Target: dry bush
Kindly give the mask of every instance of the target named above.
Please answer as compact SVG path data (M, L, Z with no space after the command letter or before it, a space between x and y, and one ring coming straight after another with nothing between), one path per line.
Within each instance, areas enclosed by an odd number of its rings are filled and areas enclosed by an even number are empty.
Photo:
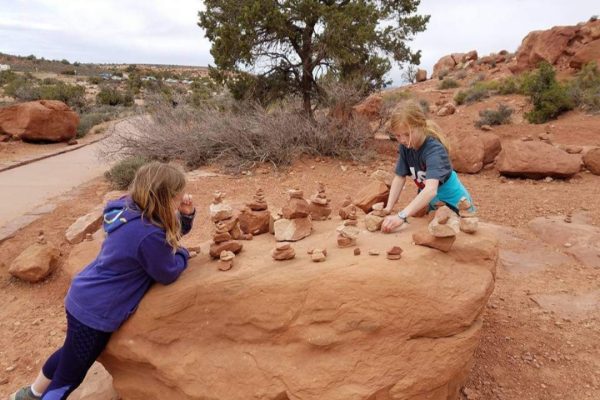
M104 149L104 156L139 157L144 159L168 161L179 160L191 167L195 167L212 163L220 163L229 170L238 172L250 168L257 163L269 162L276 166L289 165L298 155L305 154L357 159L365 155L365 145L370 135L368 123L360 118L338 119L317 113L314 120L284 104L269 110L255 104L231 108L213 107L195 108L185 104L173 108L170 103L159 101L150 106L151 116L137 119L134 131L118 132Z

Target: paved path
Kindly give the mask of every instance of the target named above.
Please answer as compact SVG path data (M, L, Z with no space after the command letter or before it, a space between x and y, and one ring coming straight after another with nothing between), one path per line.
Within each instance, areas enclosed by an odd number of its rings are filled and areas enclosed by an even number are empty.
M12 220L20 217L37 207L45 205L47 200L64 193L103 174L109 166L105 161L99 160L96 153L102 142L98 142L73 151L55 156L12 169L0 173L0 228Z

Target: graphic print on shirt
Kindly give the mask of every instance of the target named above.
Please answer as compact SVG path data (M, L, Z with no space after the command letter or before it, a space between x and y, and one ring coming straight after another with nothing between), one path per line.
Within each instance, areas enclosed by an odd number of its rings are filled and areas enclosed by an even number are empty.
M409 168L411 173L411 177L419 189L421 190L425 188L426 171L424 170L415 171L414 167L410 166Z

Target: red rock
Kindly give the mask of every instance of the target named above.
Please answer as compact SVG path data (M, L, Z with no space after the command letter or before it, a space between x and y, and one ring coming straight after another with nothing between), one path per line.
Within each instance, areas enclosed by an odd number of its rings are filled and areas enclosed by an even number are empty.
M457 251L445 254L414 246L402 256L407 259L399 269L382 257L355 257L352 251L338 250L327 259L325 271L320 271L307 258L277 264L269 256L272 244L263 239L245 251L244 266L238 273L222 274L215 268L204 268L204 259L194 259L179 281L167 286L156 285L151 288L135 313L113 336L100 360L114 376L114 385L123 399L166 399L189 400L203 398L237 400L260 399L345 400L373 398L435 400L457 399L470 368L482 333L482 315L494 286L492 252L485 252L486 260L457 261ZM389 248L395 240L400 247L409 246L408 235L365 235L365 248ZM324 243L329 240L336 221L324 221L323 228L311 241ZM467 237L478 250L481 234ZM152 371L150 378L140 371ZM425 226L416 220L413 226Z
M50 244L45 244L35 243L23 251L11 264L9 268L9 273L14 276L22 280L33 283L43 280L56 269L60 255L60 251Z
M525 142L514 141L505 143L496 163L496 167L502 175L531 178L536 179L548 177L563 178L569 178L581 170L581 156L577 155L571 155L549 144L539 141L531 141Z
M338 247L343 248L352 247L356 245L356 239L350 238L340 235L338 235L337 240Z
M230 241L232 238L229 232L224 232L222 233L218 233L213 236L213 241L218 244L219 243Z
M239 216L239 220L240 228L243 233L248 233L253 235L257 235L269 232L269 226L271 215L269 210L256 211L244 209Z
M438 62L434 65L433 69L432 78L434 78L438 77L440 72L445 70L449 71L453 70L457 63L454 58L450 55L446 55L438 60Z
M427 71L423 69L418 69L415 76L416 82L422 82L427 80Z
M310 215L310 211L309 204L305 199L291 198L288 202L282 209L282 214L284 218L289 219L304 218Z
M447 103L441 107L437 113L438 117L442 117L454 114L456 110L455 105L451 103Z
M566 26L562 27L558 26L548 30L530 32L523 40L516 54L516 59L517 63L516 68L519 71L523 71L536 68L541 61L546 61L551 64L555 64L558 59L568 46L570 41L574 39L578 32L579 28L575 26Z
M501 151L502 147L500 139L497 135L487 132L483 132L478 135L483 144L484 155L483 158L483 163L484 165L492 163Z
M446 237L443 238L434 236L428 232L417 232L413 234L413 240L415 244L432 248L445 252L448 252L451 248L453 244L456 239L456 236Z
M103 217L103 207L99 206L89 213L77 219L68 229L65 234L67 241L71 244L75 244L83 241L87 233L93 233L102 227Z
M67 141L75 137L77 127L79 123L79 115L64 103L60 101L50 100L41 100L39 101L27 102L18 104L11 106L0 108L0 133L4 133L27 141L50 141L54 142Z
M600 148L596 148L588 151L583 157L583 161L586 168L591 172L596 175L600 175Z
M322 221L327 219L330 215L332 211L331 207L327 205L321 205L311 202L309 206L309 209L312 220L318 221Z
M357 256L361 254L361 252L360 248L355 248L354 251L354 255Z
M476 61L478 58L478 54L476 50L472 50L465 54L462 61L464 62L471 61Z
M569 65L574 68L580 69L584 65L590 62L595 62L600 65L600 39L598 39L586 44L578 50L575 53L571 59Z
M399 260L403 251L399 246L394 246L388 250L387 253L387 259L392 260Z
M451 136L449 136L451 161L454 169L458 172L465 173L477 173L483 168L484 152L484 145L482 139L471 132L457 131Z
M227 241L229 242L217 243L219 244L214 243L210 245L209 255L214 258L219 258L222 251L230 251L237 255L242 249L243 245L236 241Z
M310 217L302 218L288 219L284 218L274 221L274 236L277 241L298 241L310 235L312 231L312 222Z
M381 182L373 181L366 186L357 194L356 198L355 205L366 213L370 212L373 205L380 202L386 202L389 194L389 190L387 185Z
M370 121L378 121L381 117L381 110L383 103L383 97L379 94L372 94L368 98L353 108L355 113L364 117Z

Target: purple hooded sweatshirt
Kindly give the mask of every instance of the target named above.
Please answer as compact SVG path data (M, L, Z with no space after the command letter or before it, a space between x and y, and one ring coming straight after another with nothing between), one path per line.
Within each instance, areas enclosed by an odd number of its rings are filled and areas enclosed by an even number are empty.
M129 196L109 202L104 211L104 229L107 234L97 257L74 278L65 300L65 307L68 312L83 324L100 331L113 332L135 311L143 296L155 281L165 285L175 281L187 266L189 254L185 248L179 248L174 255L171 246L167 243L165 231L142 217L141 212ZM191 229L194 215L180 215L182 233L186 234Z

